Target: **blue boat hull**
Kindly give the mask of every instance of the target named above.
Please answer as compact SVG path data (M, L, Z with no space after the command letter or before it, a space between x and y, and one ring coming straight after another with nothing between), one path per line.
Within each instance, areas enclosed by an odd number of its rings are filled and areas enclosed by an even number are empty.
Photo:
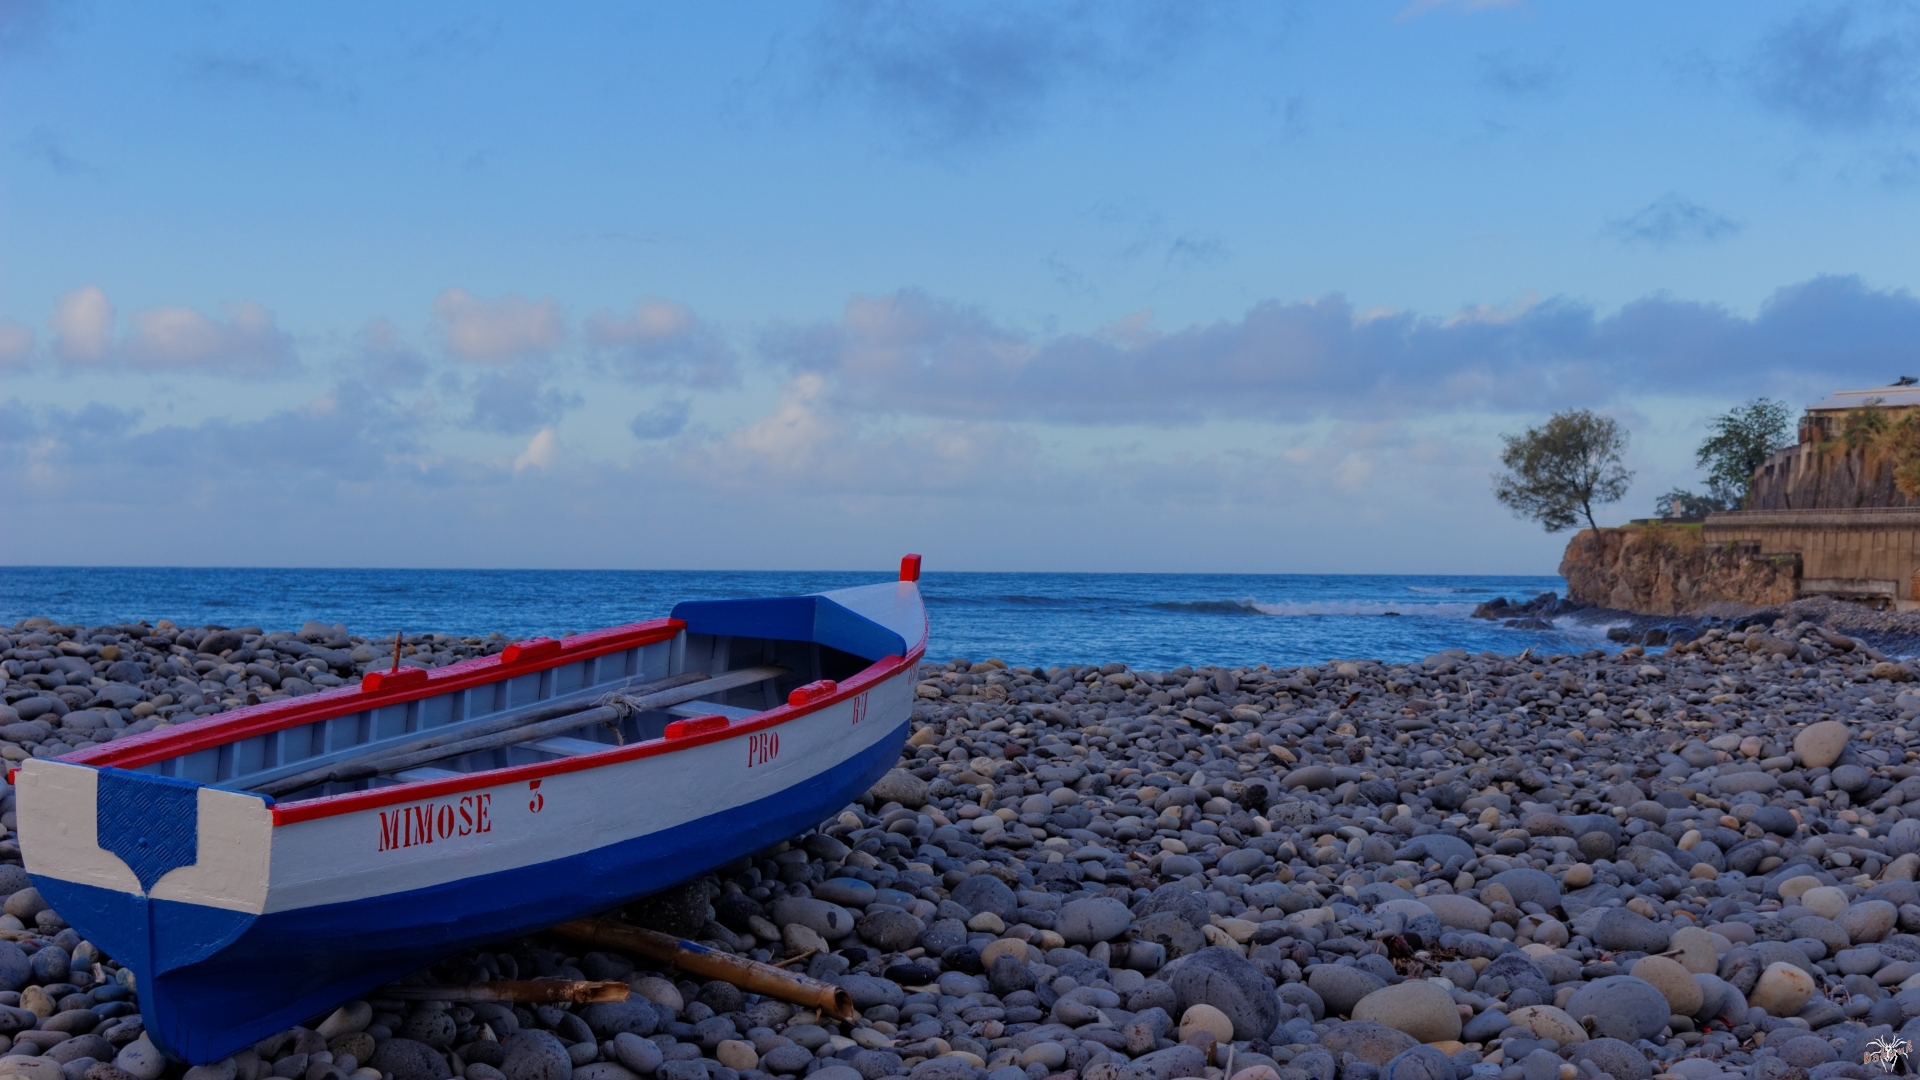
M94 941L138 972L160 972L139 988L145 1025L156 1045L191 1062L214 1061L375 988L465 949L590 915L674 885L806 830L863 794L897 762L909 725L904 718L893 731L833 767L773 795L657 833L557 860L358 901L252 915L157 899L35 874L34 881L48 901L77 925L95 926ZM153 956L153 938L199 942L200 956ZM257 993L265 976L277 989L270 1002ZM157 933L169 923L180 927L179 933ZM300 967L288 969L289 957L300 957Z

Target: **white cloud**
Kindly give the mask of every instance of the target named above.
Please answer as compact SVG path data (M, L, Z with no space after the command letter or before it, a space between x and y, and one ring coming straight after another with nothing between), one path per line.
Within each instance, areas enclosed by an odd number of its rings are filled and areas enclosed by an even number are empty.
M532 437L525 449L513 462L513 469L517 474L529 468L550 469L559 461L560 448L554 428L548 427L542 429Z
M852 298L838 321L776 328L762 336L761 352L791 371L825 375L824 398L869 412L1093 425L1198 423L1226 417L1281 424L1327 417L1412 417L1475 412L1543 412L1567 406L1594 407L1648 392L1737 396L1827 390L1826 382L1875 378L1910 361L1920 325L1920 299L1905 290L1875 290L1856 277L1826 276L1777 289L1750 318L1717 306L1654 294L1607 314L1575 299L1526 296L1507 308L1472 307L1448 319L1402 311L1364 312L1338 293L1306 302L1263 301L1234 318L1158 331L1132 320L1093 334L1042 335L996 322L979 310L914 291Z
M224 319L211 317L189 307L165 306L131 315L131 333L116 342L113 335L115 316L111 302L102 288L89 284L60 298L50 324L54 334L53 351L66 365L99 367L116 364L157 371L195 370L245 376L281 374L298 366L290 337L278 328L272 314L258 303L245 301L229 305Z
M243 302L230 305L224 322L186 307L163 307L132 316L133 334L124 344L123 353L129 366L158 370L201 369L239 375L266 375L282 372L296 365L289 337L278 329L271 314L258 303Z
M113 311L107 296L99 286L89 284L66 294L60 299L50 324L55 334L54 351L64 362L82 365L95 365L105 362L110 352Z
M32 364L35 343L32 331L18 323L0 317L0 369L24 367Z
M449 352L462 359L493 364L548 355L566 339L565 325L557 301L547 297L534 302L513 293L494 301L483 300L458 287L445 290L434 302L434 317L440 322Z
M628 315L600 311L589 318L586 327L587 340L611 361L616 371L629 380L641 383L676 383L702 387L728 385L737 381L735 351L717 331L700 320L684 305L656 298L637 301Z

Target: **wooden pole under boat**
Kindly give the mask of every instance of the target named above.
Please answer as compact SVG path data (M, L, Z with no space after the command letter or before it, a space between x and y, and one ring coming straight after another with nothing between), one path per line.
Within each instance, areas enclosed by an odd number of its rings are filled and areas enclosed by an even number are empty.
M721 980L744 990L815 1008L842 1021L853 1021L858 1015L844 989L767 964L712 950L698 944L607 918L590 918L563 923L553 928L556 933L588 944L632 952L704 977Z
M454 986L440 985L399 984L382 987L376 996L411 1001L547 1003L586 1003L627 1001L632 990L628 984L616 981L578 981L559 979L503 980Z
M594 707L537 720L527 715L516 716L509 727L449 727L445 732L398 746L390 747L256 786L250 790L274 796L325 783L348 781L417 767L448 758L556 735L590 725L623 718L628 712L664 708L699 698L703 695L761 682L789 672L788 668L771 665L729 672L692 682L683 682L685 675L635 688L640 691L659 684L666 687L626 698L624 705Z

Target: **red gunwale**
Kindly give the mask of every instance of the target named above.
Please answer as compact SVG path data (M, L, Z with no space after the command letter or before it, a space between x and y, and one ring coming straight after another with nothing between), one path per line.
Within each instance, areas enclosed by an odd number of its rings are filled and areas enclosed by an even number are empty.
M674 638L685 626L683 621L665 618L589 632L561 640L558 651L545 651L533 659L507 664L500 654L476 658L428 671L426 682L387 692L364 692L358 687L343 687L293 699L265 703L142 734L65 756L61 760L77 764L130 769L270 732L491 683Z
M902 674L910 674L925 651L925 634L906 656L887 656L839 684L839 691L801 706L783 705L715 731L672 739L657 739L596 753L442 779L314 798L271 808L275 827L331 817L402 803L415 802L677 752L777 726L851 698Z

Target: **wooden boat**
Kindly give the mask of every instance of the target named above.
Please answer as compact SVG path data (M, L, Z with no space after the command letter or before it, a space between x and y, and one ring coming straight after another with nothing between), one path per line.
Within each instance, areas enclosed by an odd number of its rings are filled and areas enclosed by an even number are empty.
M258 705L51 759L25 760L15 775L19 842L28 874L61 917L135 973L146 1028L155 1044L193 1063L210 1062L460 950L591 914L685 880L805 830L859 796L899 759L927 633L916 556L906 557L899 581L808 596L680 603L669 617L565 638L516 643L497 655L439 668L373 672L357 686Z

